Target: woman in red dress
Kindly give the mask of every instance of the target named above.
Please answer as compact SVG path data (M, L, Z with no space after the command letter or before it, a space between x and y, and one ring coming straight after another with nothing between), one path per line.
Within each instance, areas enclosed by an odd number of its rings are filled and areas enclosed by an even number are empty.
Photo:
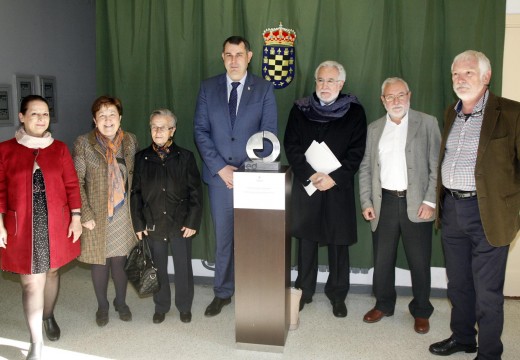
M59 288L59 268L80 255L80 245L78 241L82 231L80 219L81 201L78 179L70 152L64 143L53 139L48 130L50 119L48 102L38 95L31 95L24 98L21 103L19 117L21 124L13 139L0 143L0 266L2 270L20 274L23 307L32 342L26 359L41 359L41 350L43 346L42 321L49 341L57 341L60 336L60 329L54 318L54 310Z

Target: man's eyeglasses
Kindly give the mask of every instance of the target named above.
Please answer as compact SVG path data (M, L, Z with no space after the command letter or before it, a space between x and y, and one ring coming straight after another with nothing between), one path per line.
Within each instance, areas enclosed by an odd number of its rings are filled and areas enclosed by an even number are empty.
M392 103L396 99L400 102L406 99L409 93L410 92L405 92L407 93L400 93L396 95L390 94L392 95L383 95L384 100L389 103Z
M329 79L317 78L316 81L317 84L322 85L327 84L327 85L331 86L340 81L342 80Z
M155 126L151 126L151 131L154 132L163 133L161 132L169 131L173 129L173 127L163 127L165 126L159 127Z

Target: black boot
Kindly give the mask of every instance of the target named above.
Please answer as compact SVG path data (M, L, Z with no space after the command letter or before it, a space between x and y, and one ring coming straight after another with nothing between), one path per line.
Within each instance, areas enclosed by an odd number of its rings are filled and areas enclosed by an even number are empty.
M58 325L55 320L54 315L53 315L47 319L43 320L44 327L47 338L51 341L57 341L60 337L61 331Z

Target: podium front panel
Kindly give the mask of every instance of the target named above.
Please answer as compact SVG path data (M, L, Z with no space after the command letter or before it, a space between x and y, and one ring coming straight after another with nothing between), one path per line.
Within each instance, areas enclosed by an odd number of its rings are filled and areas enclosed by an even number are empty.
M236 342L242 344L252 344L284 347L290 321L290 250L291 241L288 231L288 208L283 210L275 209L260 209L234 208L235 221L234 237L235 273L235 302ZM287 182L290 182L290 171L286 168L283 173L273 173L272 176L278 178L267 181L261 180L262 191L284 197L282 202L286 204L287 196ZM265 183L271 183L283 188L272 191L265 188ZM247 175L259 179L252 172ZM249 183L247 192L251 191L251 183ZM283 181L278 181L281 174Z

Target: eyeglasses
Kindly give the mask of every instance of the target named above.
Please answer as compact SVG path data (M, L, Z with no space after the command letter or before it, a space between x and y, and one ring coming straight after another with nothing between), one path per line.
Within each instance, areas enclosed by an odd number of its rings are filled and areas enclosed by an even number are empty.
M343 80L327 79L319 78L315 80L317 84L322 85L326 84L330 86L331 86L340 81L342 81Z
M151 126L151 131L154 132L162 133L163 132L172 130L175 127L164 127L166 126L159 127L155 126Z
M384 100L389 103L392 103L396 99L400 102L406 99L409 93L410 92L405 92L407 93L400 93L396 95L390 94L392 95L383 95Z

